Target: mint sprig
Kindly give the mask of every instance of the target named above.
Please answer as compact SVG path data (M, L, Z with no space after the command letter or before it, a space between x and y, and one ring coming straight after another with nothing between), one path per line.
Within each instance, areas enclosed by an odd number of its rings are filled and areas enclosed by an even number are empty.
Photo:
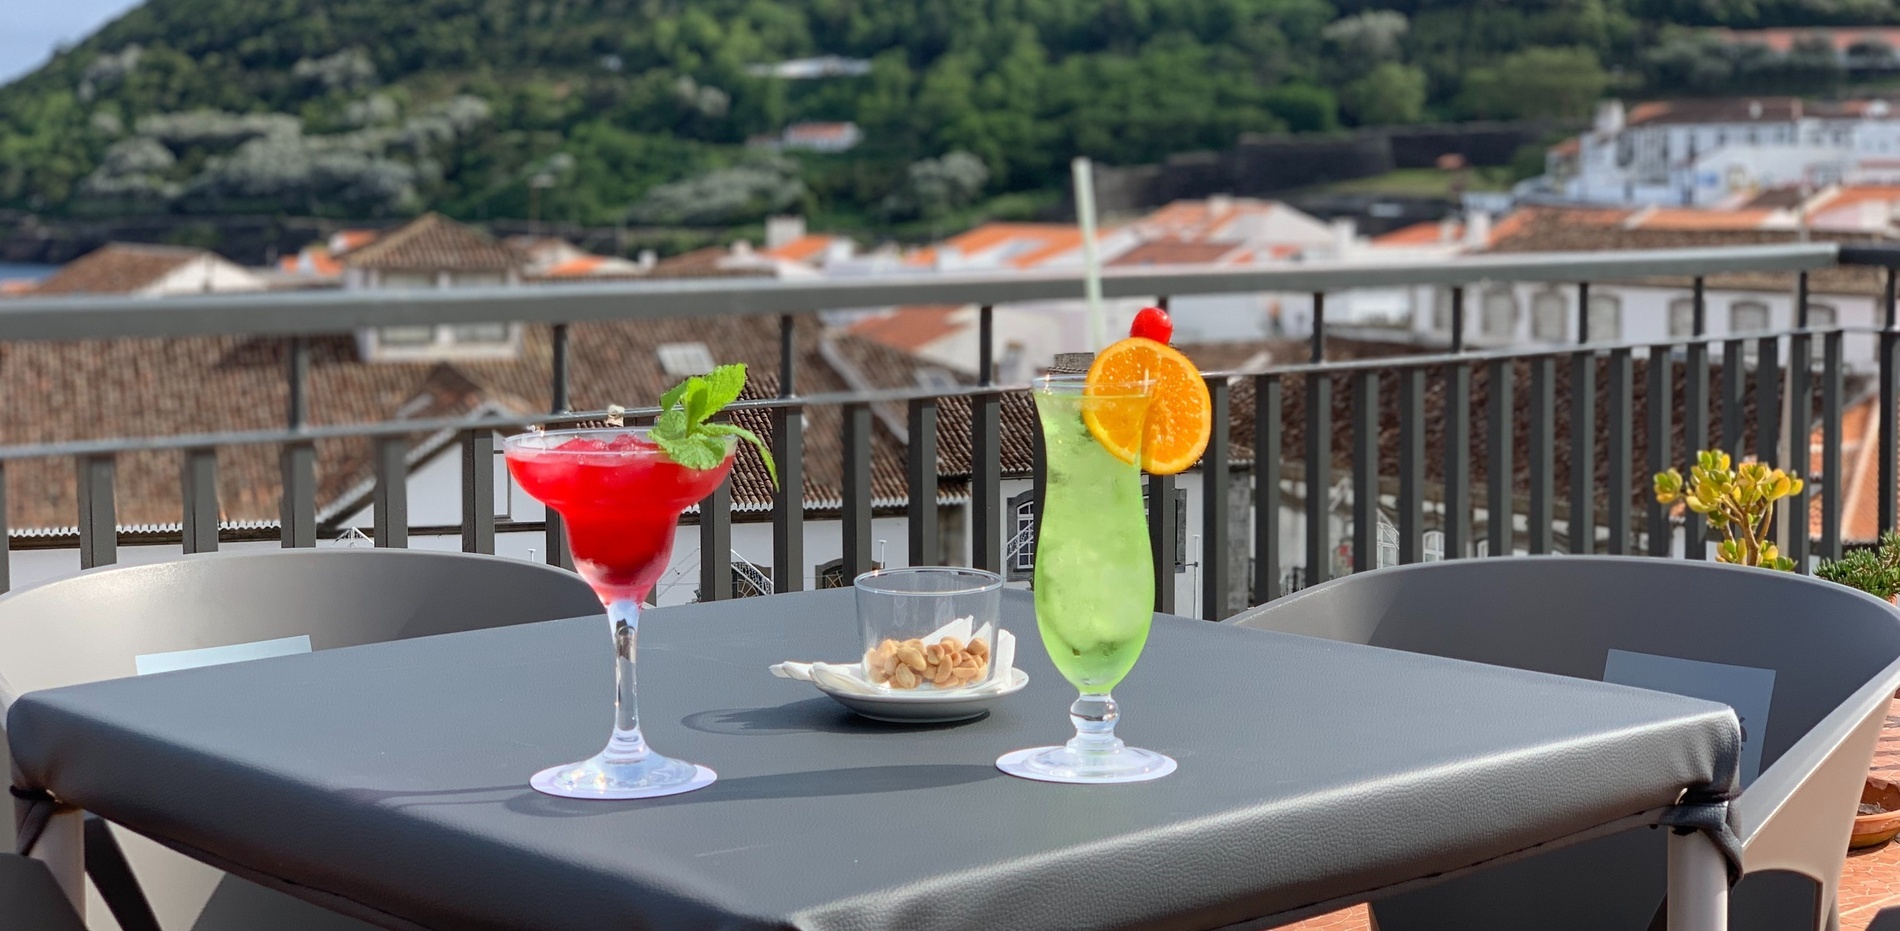
M751 431L735 424L707 421L738 398L746 382L746 365L739 363L719 366L704 376L692 376L665 393L660 402L662 412L648 436L675 462L687 468L703 470L717 468L724 459L727 446L724 437L735 436L750 442L758 449L774 486L778 484L775 461L763 441Z

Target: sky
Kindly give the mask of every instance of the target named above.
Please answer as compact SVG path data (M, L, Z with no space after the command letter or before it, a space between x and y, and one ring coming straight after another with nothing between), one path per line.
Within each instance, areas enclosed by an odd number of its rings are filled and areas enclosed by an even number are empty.
M7 83L44 63L59 43L74 44L136 4L141 0L0 0L0 10L4 10L5 27L0 29L0 84Z

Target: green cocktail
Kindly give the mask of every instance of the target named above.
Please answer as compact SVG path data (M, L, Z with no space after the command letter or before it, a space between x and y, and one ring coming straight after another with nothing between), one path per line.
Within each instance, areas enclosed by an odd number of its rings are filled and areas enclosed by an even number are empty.
M1077 735L1065 745L1014 751L997 761L1006 773L1045 781L1083 783L1138 781L1162 776L1174 770L1176 761L1159 754L1126 746L1113 733L1120 711L1109 691L1129 673L1145 645L1153 617L1154 577L1143 503L1139 449L1114 451L1097 439L1090 420L1135 425L1134 436L1149 404L1148 383L1088 386L1082 376L1051 376L1037 380L1033 394L1044 435L1047 467L1036 548L1034 592L1040 634L1055 667L1082 693L1069 711Z
M1084 404L1092 403L1081 394L1038 390L1035 397L1044 436L1048 471L1036 551L1034 590L1039 628L1048 653L1059 671L1085 693L1106 692L1118 684L1133 666L1146 641L1152 616L1154 584L1138 464L1123 461L1094 438L1081 417Z

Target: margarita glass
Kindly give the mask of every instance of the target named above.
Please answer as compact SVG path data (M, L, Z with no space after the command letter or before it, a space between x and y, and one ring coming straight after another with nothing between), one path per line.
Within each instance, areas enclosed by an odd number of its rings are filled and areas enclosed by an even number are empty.
M1001 757L996 765L1012 775L1052 782L1087 783L1130 782L1158 778L1175 770L1175 761L1164 755L1127 746L1113 734L1120 710L1110 691L1129 673L1144 647L1153 618L1154 581L1141 484L1139 429L1133 431L1134 446L1126 460L1097 439L1085 418L1101 416L1139 424L1150 404L1150 382L1087 385L1084 376L1048 376L1036 379L1033 394L1045 440L1047 471L1036 549L1034 594L1039 632L1053 664L1081 693L1069 712L1077 733L1066 745L1019 750Z
M668 564L680 513L712 493L731 471L733 440L725 436L725 458L713 469L691 469L675 462L638 427L528 433L507 438L503 445L509 471L522 490L562 516L575 566L605 606L614 644L616 689L613 733L604 750L587 760L543 770L531 779L532 787L547 794L575 798L608 799L648 798L682 793L710 785L716 777L711 769L662 756L648 748L639 726L635 660L641 605Z

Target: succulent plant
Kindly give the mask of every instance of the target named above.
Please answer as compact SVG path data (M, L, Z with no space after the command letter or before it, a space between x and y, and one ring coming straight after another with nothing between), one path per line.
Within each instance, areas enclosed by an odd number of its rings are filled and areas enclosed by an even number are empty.
M1840 559L1824 563L1816 571L1817 576L1867 593L1883 599L1891 599L1900 592L1900 532L1889 532L1882 537L1876 546L1858 549L1849 552Z
M1705 517L1710 527L1724 536L1716 551L1718 561L1787 571L1794 569L1794 562L1781 554L1768 535L1774 512L1773 503L1801 491L1804 481L1785 471L1754 461L1745 461L1731 469L1731 456L1718 450L1700 450L1687 482L1676 468L1654 475L1655 500L1666 505L1682 502L1690 510Z

